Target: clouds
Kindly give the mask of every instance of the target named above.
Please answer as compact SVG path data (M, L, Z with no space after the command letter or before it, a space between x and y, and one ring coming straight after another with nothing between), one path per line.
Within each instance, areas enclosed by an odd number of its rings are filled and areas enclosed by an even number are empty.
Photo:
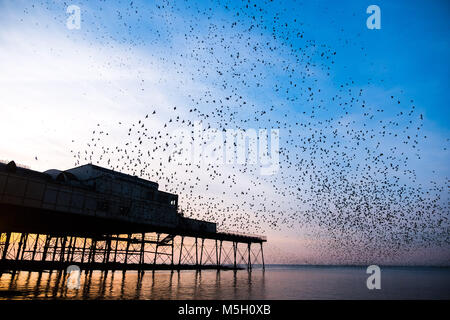
M116 43L113 47L103 44L92 45L87 41L75 41L68 35L68 31L58 23L52 21L51 14L33 18L47 23L33 27L14 23L14 18L0 30L0 41L2 49L0 53L0 93L2 97L0 104L3 115L1 119L0 134L10 137L2 140L1 149L20 161L31 164L33 168L42 170L51 167L71 167L72 161L67 150L73 139L79 142L86 140L88 132L99 122L113 124L120 120L127 121L145 112L149 106L159 107L162 112L174 101L167 93L173 92L181 76L177 75L173 82L173 74L150 55L146 55L138 50L130 50L127 46ZM38 153L42 162L36 163L32 160Z

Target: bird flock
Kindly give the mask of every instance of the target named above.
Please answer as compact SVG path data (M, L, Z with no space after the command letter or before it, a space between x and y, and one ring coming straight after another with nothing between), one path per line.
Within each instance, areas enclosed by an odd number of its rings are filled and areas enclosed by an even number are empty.
M131 1L116 17L129 31L129 38L110 37L131 47L146 47L152 54L152 45L166 42L166 54L155 53L155 57L181 79L177 85L185 99L177 105L160 105L149 103L146 112L132 122L122 120L111 123L98 122L80 151L73 147L71 151L76 165L92 163L158 182L163 190L178 194L180 209L185 216L217 222L219 229L260 233L285 232L297 234L307 239L319 239L314 245L344 261L377 255L391 258L408 248L449 245L448 180L424 181L414 164L421 163L421 150L428 138L423 128L425 117L402 91L374 100L365 88L359 88L352 77L330 88L330 78L338 67L339 51L331 46L311 39L300 18L286 18L286 9L271 1L245 1L235 4L219 1L197 4L156 1L150 12ZM174 133L177 129L194 130L195 123L201 123L203 133L212 128L220 132L230 129L248 130L262 128L279 130L280 160L279 171L271 175L260 175L257 165L216 162L195 162L185 152L186 147ZM125 17L139 21L151 20L162 24L148 41L145 30L136 30ZM204 140L190 139L189 146L206 144ZM190 93L182 89L194 82L196 86ZM146 91L146 81L142 78L141 88ZM369 79L367 85L378 85ZM201 151L200 158L209 156Z

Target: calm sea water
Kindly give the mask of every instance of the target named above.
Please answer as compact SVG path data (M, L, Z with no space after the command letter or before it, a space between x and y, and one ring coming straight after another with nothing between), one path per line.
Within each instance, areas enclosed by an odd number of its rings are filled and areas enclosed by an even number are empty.
M141 277L137 272L131 271L101 272L81 273L79 289L67 289L67 276L62 272L29 272L3 273L0 278L0 299L168 299L450 299L450 268L414 267L381 267L381 290L368 290L366 286L367 275L363 267L297 266L267 266L265 271L254 269L251 273L245 270L233 271L174 271L146 271Z

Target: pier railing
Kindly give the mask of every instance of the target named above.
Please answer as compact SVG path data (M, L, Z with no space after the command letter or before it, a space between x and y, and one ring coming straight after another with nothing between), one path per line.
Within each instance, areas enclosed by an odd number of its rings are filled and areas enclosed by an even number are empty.
M233 236L237 236L249 238L256 238L265 241L267 241L267 236L263 235L248 233L233 231L222 231L218 230L217 232L223 234Z

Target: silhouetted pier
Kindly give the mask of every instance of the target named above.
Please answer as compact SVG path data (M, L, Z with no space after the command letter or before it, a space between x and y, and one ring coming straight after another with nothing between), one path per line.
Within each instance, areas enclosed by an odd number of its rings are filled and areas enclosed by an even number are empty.
M158 184L132 176L110 170L90 164L64 171L50 170L43 173L16 166L14 162L0 165L0 270L35 270L64 269L71 265L76 265L85 270L135 270L228 269L251 268L255 263L264 266L263 245L266 240L264 236L217 231L215 223L183 217L178 211L178 196L158 190Z

